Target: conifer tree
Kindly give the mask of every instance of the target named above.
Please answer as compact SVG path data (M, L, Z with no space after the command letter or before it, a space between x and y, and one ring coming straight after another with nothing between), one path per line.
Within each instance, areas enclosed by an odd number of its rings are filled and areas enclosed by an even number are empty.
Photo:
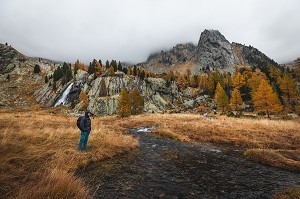
M123 117L127 117L131 115L131 106L128 92L126 92L128 91L124 89L120 92L119 97L119 101L117 107L117 114L123 118Z
M232 93L230 101L230 105L232 109L232 110L236 111L240 110L240 108L243 103L243 101L240 93L238 89L234 89L233 93Z
M214 98L216 103L219 101L217 101L218 99L218 95L223 89L220 83L218 81L218 83L215 90L215 94Z
M181 91L185 90L187 87L187 81L184 75L180 73L179 72L177 79L177 83Z
M257 90L254 94L253 99L254 106L256 111L262 111L266 113L269 118L270 116L270 114L274 112L278 112L282 110L282 107L278 98L276 94L272 89L272 88L269 83L265 80L261 80L260 84Z
M203 75L199 75L198 78L198 83L200 92L204 92L208 91L208 76L205 75L201 76Z
M133 76L137 76L137 69L136 65L134 65L133 72Z
M108 70L110 68L110 64L108 60L106 62L106 69Z
M142 70L139 75L140 79L143 80L144 80L145 76L145 72L146 71Z
M189 81L190 87L194 88L196 83L195 84L195 80L194 76L190 76L190 80Z
M131 107L131 114L134 115L141 114L143 112L144 106L144 99L139 90L136 86L130 93Z
M89 105L89 101L88 96L85 92L81 91L80 94L79 99L80 97L80 101L81 101L83 105L82 109L85 109L83 110L87 109L88 105Z
M128 67L127 74L128 76L132 75L132 71L131 67Z
M107 90L104 78L102 78L100 82L100 91L99 96L102 97L106 96L107 94Z
M210 94L214 94L213 93L215 89L215 84L214 79L212 75L209 75L208 78L208 84L207 85L208 91Z
M244 76L239 72L237 72L233 77L232 84L234 88L239 89L246 84Z
M221 87L220 91L218 92L216 97L217 105L218 109L221 109L222 111L223 114L227 109L228 111L229 104L229 100L227 95L226 94L225 90Z
M109 69L108 74L110 76L114 76L114 67L111 65Z
M48 81L48 76L46 74L45 80L45 84L47 84L49 80Z
M120 61L119 60L118 66L118 70L121 71L123 70L123 68Z
M37 63L34 67L34 73L40 73L41 71L40 67Z
M283 94L283 97L282 97L287 111L294 108L295 104L296 104L297 92L296 93L297 86L295 82L291 76L287 73L285 73L282 78L280 78L278 79L279 85L279 87Z

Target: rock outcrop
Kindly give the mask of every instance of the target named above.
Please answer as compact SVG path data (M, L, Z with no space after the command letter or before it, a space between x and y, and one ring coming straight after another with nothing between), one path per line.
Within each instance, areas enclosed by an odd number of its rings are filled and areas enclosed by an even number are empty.
M32 60L19 52L12 47L7 45L1 44L0 45L0 74L3 74L11 72L15 68L19 66L34 66L35 61Z
M225 67L229 67L234 66L235 62L235 57L231 47L231 43L217 30L204 30L206 31L202 32L198 43L196 59L199 64L204 67L208 67L211 69L219 68L220 69L224 69Z

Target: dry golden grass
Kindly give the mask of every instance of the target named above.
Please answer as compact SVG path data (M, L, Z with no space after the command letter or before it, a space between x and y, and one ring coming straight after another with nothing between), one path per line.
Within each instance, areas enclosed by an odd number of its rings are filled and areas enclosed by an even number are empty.
M119 127L115 127L101 122L101 118L97 118L92 120L93 129L91 133L88 145L89 147L89 152L78 153L77 149L80 133L76 126L77 117L68 117L61 115L51 115L47 112L23 112L13 113L1 112L0 127L1 127L0 140L0 150L1 154L0 159L0 191L1 197L5 198L14 197L21 186L20 199L25 192L29 192L32 198L44 198L43 196L58 198L69 198L70 194L74 198L89 198L88 192L80 180L75 178L72 173L78 167L87 165L89 162L111 157L115 155L132 149L138 146L138 141L131 136L124 134L126 129ZM58 186L64 182L72 182L69 186ZM39 195L43 193L47 195Z
M287 189L275 194L276 195L272 198L277 199L300 199L300 188L289 188Z
M198 115L186 114L153 114L149 115L146 114L138 116L130 117L123 120L114 120L114 125L129 127L137 127L141 126L154 125L158 127L153 132L183 141L197 141L232 144L238 146L242 146L247 148L245 153L250 158L256 161L278 167L294 171L300 171L300 161L299 157L300 141L300 124L299 120L279 120L257 119L239 119L222 116L218 116L210 120L209 120Z
M79 135L79 131L76 126L76 117L69 117L57 114L60 110L52 110L11 113L0 110L1 115L0 124L1 129L0 138L0 191L1 197L7 198L16 196L20 198L30 196L34 198L91 198L88 189L81 181L73 176L73 171L78 167L87 165L90 161L96 161L116 155L132 149L138 146L138 141L131 136L127 135L127 128L132 128L144 126L156 126L153 132L182 141L198 141L220 143L226 143L245 147L249 149L244 153L254 160L279 167L296 171L300 171L299 161L300 135L300 121L275 121L264 119L238 119L219 116L211 120L193 114L143 114L122 119L116 116L98 117L92 119L92 132L90 136L88 153L77 153L77 146Z

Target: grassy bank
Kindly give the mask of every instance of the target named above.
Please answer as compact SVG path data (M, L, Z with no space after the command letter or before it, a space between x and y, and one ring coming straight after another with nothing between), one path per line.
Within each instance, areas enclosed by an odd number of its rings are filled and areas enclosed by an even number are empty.
M253 119L239 119L222 116L218 116L210 120L197 115L187 114L154 114L150 115L144 115L132 117L122 120L116 120L114 125L122 126L135 127L149 125L159 126L153 132L183 141L195 141L219 143L224 143L238 146L242 146L246 148L245 155L258 162L294 171L300 171L300 124L299 120L291 120L287 121L283 120Z
M299 157L300 139L300 121L274 121L263 119L238 119L219 116L211 120L190 114L145 114L122 119L115 116L99 117L92 118L92 131L89 142L90 151L86 153L77 153L77 147L79 132L76 126L76 117L70 117L58 114L52 114L54 111L36 111L12 113L6 112L1 112L0 124L1 128L0 135L0 150L1 154L0 161L0 195L4 198L16 197L23 198L90 198L91 194L88 187L79 179L73 175L73 171L78 167L87 165L91 161L96 161L111 157L138 147L138 141L127 134L127 128L146 126L156 126L155 133L182 141L197 141L232 144L246 147L245 154L250 158L259 162L295 171L300 171Z
M119 127L109 125L101 124L101 118L97 118L93 119L93 128L89 142L89 152L78 153L77 148L80 133L76 126L77 117L69 117L61 115L51 114L48 112L25 112L13 113L1 112L0 127L1 125L0 142L0 185L0 194L1 198L10 198L14 197L23 198L90 198L89 190L80 179L78 179L73 175L73 171L78 167L86 165L91 161L95 161L111 157L132 149L138 146L137 140L126 134L126 129Z

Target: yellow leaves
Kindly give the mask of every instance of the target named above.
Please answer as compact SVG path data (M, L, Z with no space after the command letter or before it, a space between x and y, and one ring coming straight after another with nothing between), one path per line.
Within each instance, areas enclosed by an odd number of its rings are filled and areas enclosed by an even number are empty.
M131 107L129 95L127 91L128 90L123 89L119 95L119 102L117 106L117 114L123 118L123 117L127 117L130 116L131 112Z
M233 110L238 111L236 110L240 110L240 107L243 103L243 101L241 97L240 91L238 89L234 89L233 93L232 93L230 101L230 105L232 109Z
M235 73L235 74L233 78L232 84L234 88L239 89L244 85L246 84L246 82L244 76L239 72Z
M269 83L265 80L261 80L260 84L257 90L254 94L253 96L253 100L254 106L257 111L263 111L267 113L267 114L269 118L269 114L273 112L278 112L282 110L282 107L279 100L277 95L272 89L272 88Z
M80 96L80 100L83 104L83 107L81 108L86 109L88 107L89 103L89 101L88 96L85 92L81 91Z
M179 87L181 90L185 90L187 87L187 81L184 75L180 73L179 73L177 78L177 82Z

